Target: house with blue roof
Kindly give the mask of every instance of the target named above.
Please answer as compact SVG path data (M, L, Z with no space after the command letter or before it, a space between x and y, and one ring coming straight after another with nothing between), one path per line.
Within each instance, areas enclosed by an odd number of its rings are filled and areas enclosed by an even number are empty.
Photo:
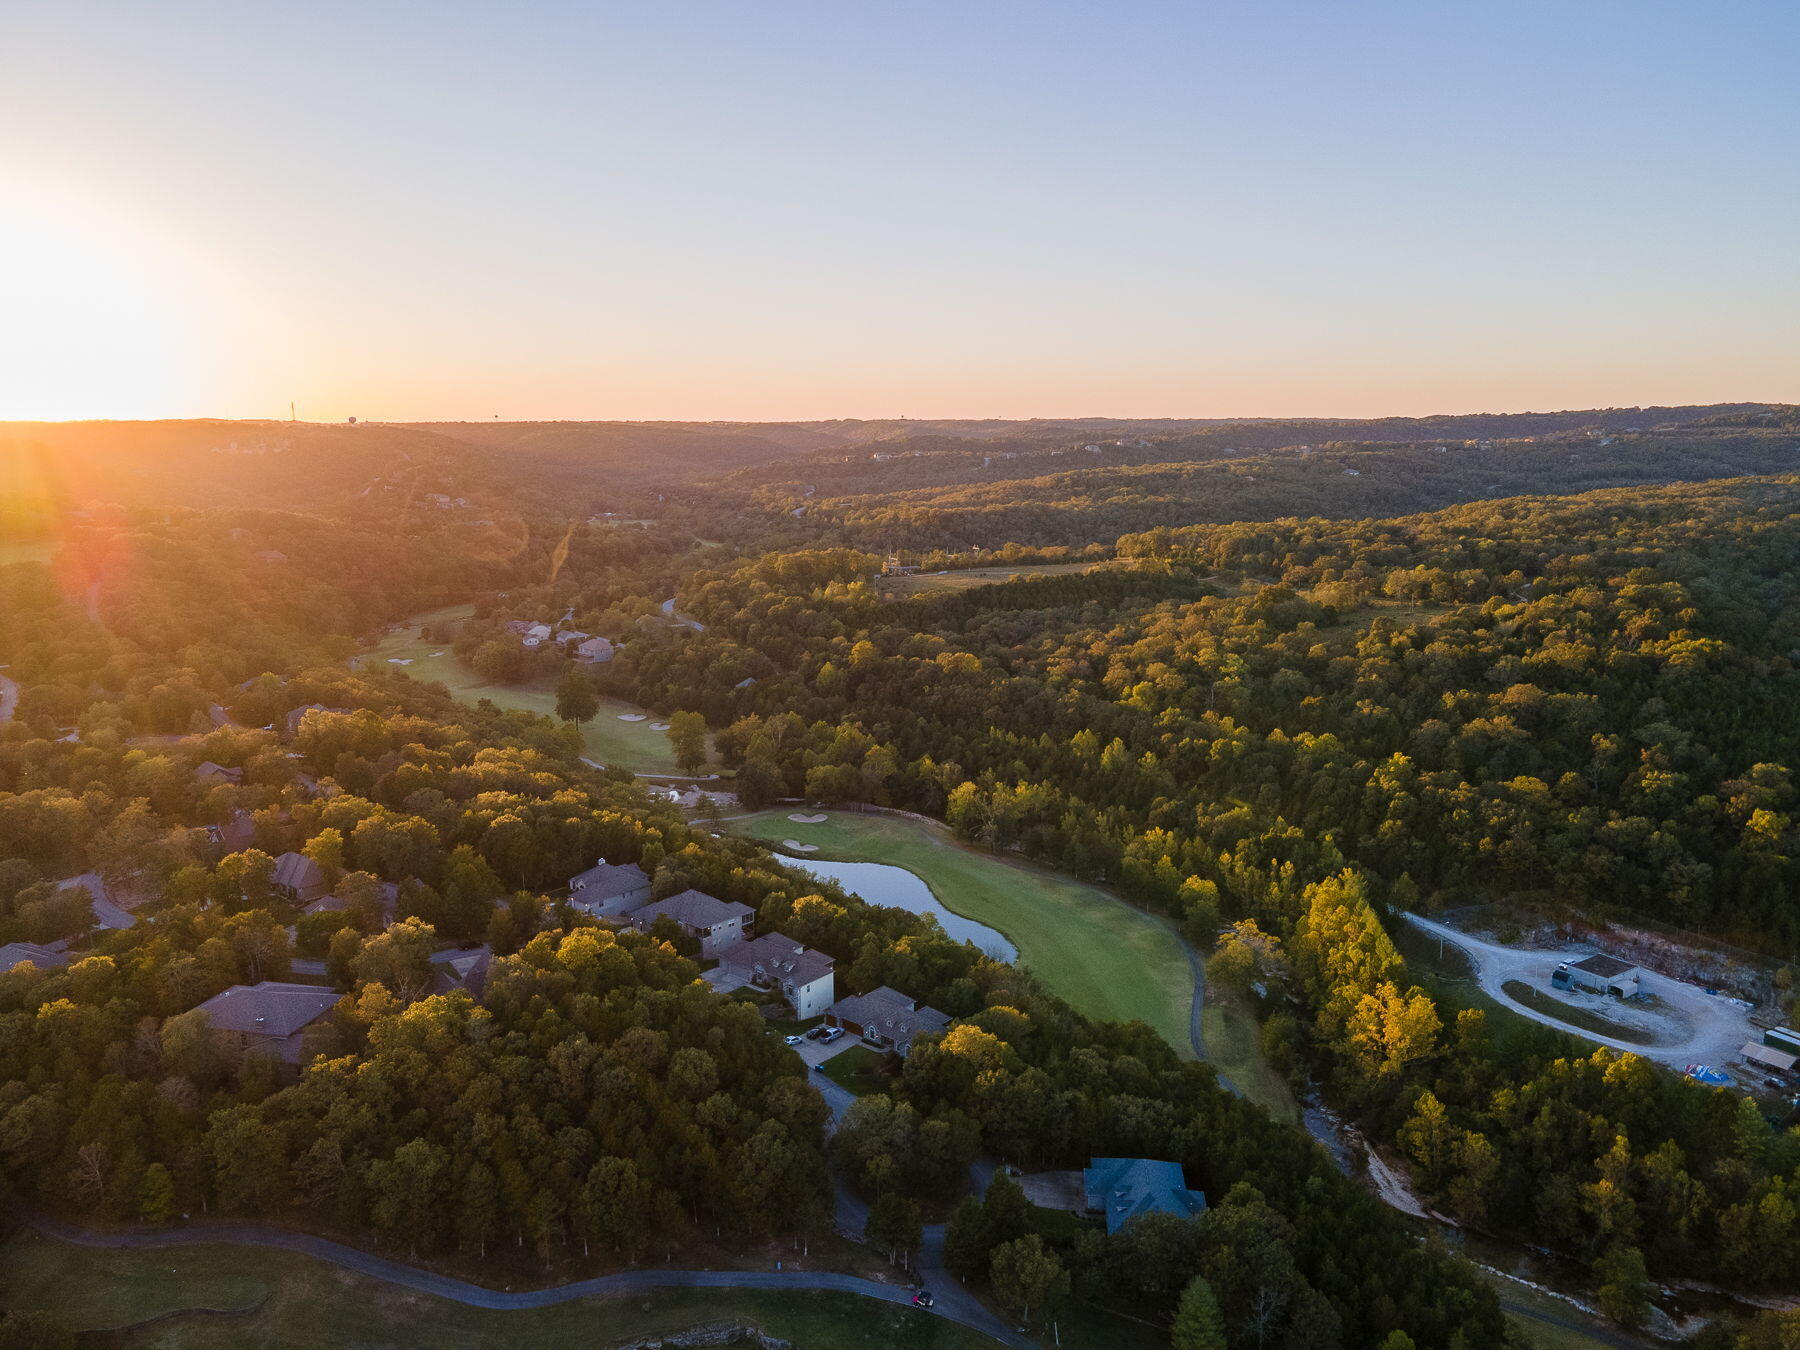
M1180 1217L1192 1217L1206 1210L1205 1193L1188 1188L1179 1162L1124 1158L1093 1158L1083 1175L1088 1212L1104 1214L1107 1231L1112 1235L1136 1215L1154 1212L1175 1214Z

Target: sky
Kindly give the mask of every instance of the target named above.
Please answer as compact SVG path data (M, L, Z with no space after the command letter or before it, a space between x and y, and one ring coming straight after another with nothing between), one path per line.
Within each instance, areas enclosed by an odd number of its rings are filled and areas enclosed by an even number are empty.
M0 1L0 418L286 416L292 400L303 419L785 419L838 417L1363 416L1800 398L1800 6L1766 3L1563 0L1145 2L785 0L270 5Z

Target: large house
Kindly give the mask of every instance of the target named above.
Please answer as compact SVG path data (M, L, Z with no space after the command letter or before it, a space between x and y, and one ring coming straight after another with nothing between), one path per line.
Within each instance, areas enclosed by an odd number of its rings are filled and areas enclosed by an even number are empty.
M724 948L719 955L720 968L755 987L777 989L788 1002L797 1017L803 1020L822 1015L834 999L834 959L779 933L770 933L752 940L739 941Z
M699 939L703 958L716 959L724 948L743 939L755 914L751 908L740 903L723 901L699 891L691 889L636 910L630 921L637 927L647 932L659 918L669 917L688 934Z
M41 971L66 965L70 959L66 940L47 944L17 942L0 946L0 974L8 972L21 964L28 963Z
M636 863L612 864L601 858L596 866L570 878L571 905L597 918L608 918L622 916L650 902L652 891L651 878Z
M326 893L325 875L316 862L304 854L290 851L279 855L275 860L273 884L277 893L289 901L304 904L317 899Z
M1104 1214L1107 1231L1112 1235L1136 1215L1153 1212L1167 1213L1189 1218L1206 1210L1205 1193L1187 1188L1180 1163L1145 1159L1095 1157L1083 1174L1087 1208L1091 1213Z
M135 917L117 904L103 878L97 873L90 872L59 881L56 888L58 894L78 888L85 888L91 897L94 926L102 930L117 930L132 927L135 922Z
M240 768L231 768L223 766L209 760L197 765L193 772L196 782L205 787L241 784L244 771Z
M611 660L615 653L614 644L604 636L594 636L580 642L575 648L575 656L578 661L589 663L603 663Z
M886 986L881 986L867 994L846 996L825 1010L827 1023L859 1035L870 1045L905 1056L916 1036L941 1032L949 1025L949 1016Z
M1595 955L1576 962L1561 963L1552 974L1551 984L1555 988L1602 995L1613 994L1623 998L1635 997L1640 991L1642 972L1634 965L1609 956Z
M209 844L216 855L220 857L250 848L255 842L255 823L253 818L246 810L234 810L229 821L221 825L206 825L205 831Z
M267 981L258 984L233 986L198 1006L213 1028L242 1049L269 1053L288 1065L299 1065L304 1031L333 1008L339 996L335 990L318 986Z
M463 989L479 1000L483 992L493 957L492 948L485 946L436 952L429 958L433 971L433 994L444 994Z

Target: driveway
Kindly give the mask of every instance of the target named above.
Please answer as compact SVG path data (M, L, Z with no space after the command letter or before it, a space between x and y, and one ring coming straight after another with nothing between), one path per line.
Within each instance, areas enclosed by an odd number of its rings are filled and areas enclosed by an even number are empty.
M1651 1059L1679 1070L1693 1063L1707 1063L1722 1069L1734 1065L1744 1041L1760 1038L1744 1009L1731 1000L1644 969L1641 988L1665 1004L1668 1013L1636 1008L1611 997L1564 995L1550 987L1550 976L1561 962L1583 959L1590 951L1508 947L1481 939L1409 912L1404 917L1422 931L1455 944L1470 956L1483 992L1522 1016L1602 1045ZM1615 1038L1561 1021L1512 997L1503 987L1507 981L1523 982L1550 998L1641 1030L1652 1039L1648 1044Z

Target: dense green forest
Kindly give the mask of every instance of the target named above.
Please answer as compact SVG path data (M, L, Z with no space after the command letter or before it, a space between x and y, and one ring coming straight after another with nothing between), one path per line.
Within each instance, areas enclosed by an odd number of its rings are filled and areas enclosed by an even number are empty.
M1279 1053L1317 1062L1338 1098L1414 1156L1426 1187L1462 1216L1592 1259L1640 1243L1652 1270L1777 1285L1800 1258L1794 1199L1800 1133L1772 1131L1753 1102L1700 1088L1609 1051L1576 1057L1559 1035L1495 1035L1479 1012L1444 1015L1410 977L1382 924L1390 908L1543 890L1603 913L1653 916L1726 931L1785 955L1795 950L1793 760L1800 484L1784 479L1480 505L1394 522L1287 521L1150 532L1118 541L1133 567L884 604L866 583L872 559L846 550L770 557L692 583L681 604L709 626L689 643L628 652L609 678L704 712L721 726L747 802L780 795L887 802L940 814L967 837L1114 883L1208 936L1221 920L1254 920L1303 1016L1270 1018Z
M471 599L475 617L436 636L485 678L586 684L661 711L703 714L746 808L785 798L898 806L941 817L965 839L1110 884L1257 980L1263 1052L1407 1161L1429 1202L1475 1227L1563 1252L1636 1289L1632 1270L1780 1291L1800 1264L1800 1131L1637 1059L1445 1004L1393 944L1394 913L1509 897L1710 931L1784 959L1799 949L1794 719L1800 684L1800 488L1785 410L1744 407L1368 424L1115 425L1100 467L990 483L965 476L1100 434L1101 423L316 427L272 423L9 429L4 524L43 560L0 563L0 662L20 693L0 736L0 942L70 943L66 962L0 973L0 1194L92 1221L160 1224L193 1212L267 1216L421 1260L498 1260L514 1279L807 1245L832 1228L831 1158L872 1205L871 1240L903 1250L922 1204L950 1212L978 1155L1036 1170L1112 1155L1174 1158L1213 1204L1199 1220L1144 1220L1113 1236L1044 1222L1006 1180L954 1208L945 1260L979 1288L1035 1277L1085 1303L1166 1323L1201 1276L1236 1346L1498 1347L1508 1336L1492 1295L1463 1261L1412 1232L1303 1134L1229 1092L1143 1026L1098 1023L914 914L869 906L583 762L577 698L561 724L348 662L389 623ZM680 934L617 930L563 904L566 879L600 857L642 864L660 897L699 887L836 960L840 993L892 986L951 1014L827 1145L825 1104L750 1002L714 993ZM211 1032L195 1007L234 984L315 980L338 998L309 1033L298 1075ZM943 566L1080 559L1101 568L884 600L874 575L896 545ZM600 666L521 646L508 622L558 620L619 644ZM281 856L309 857L347 903L310 914L272 880ZM134 925L105 931L60 880L92 872L133 906ZM437 992L433 954L481 945L493 956L485 986ZM698 457L661 473L591 473L651 436ZM789 496L797 465L820 469L813 498ZM887 485L918 472L944 476L920 492Z

